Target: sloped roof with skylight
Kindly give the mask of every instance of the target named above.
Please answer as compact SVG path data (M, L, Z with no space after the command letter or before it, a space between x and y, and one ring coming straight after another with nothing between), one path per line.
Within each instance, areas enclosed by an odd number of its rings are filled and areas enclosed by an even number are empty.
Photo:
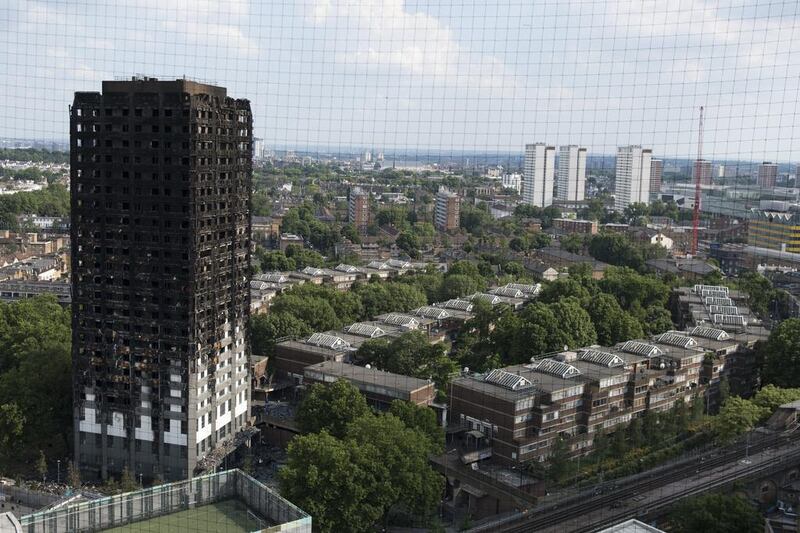
M729 290L726 286L713 285L696 284L694 287L694 292L703 295L704 291L723 292L727 297Z
M423 306L413 311L416 315L421 317L433 319L440 320L447 318L451 316L446 309L436 307L432 306Z
M540 284L525 284L513 283L509 283L504 286L511 289L516 289L522 291L523 293L535 295L539 293L541 286Z
M709 314L728 314L735 315L739 314L738 306L716 305L709 305Z
M525 294L520 290L505 286L506 287L499 287L491 290L490 292L497 295L506 297L515 298L523 298Z
M701 326L696 326L691 330L691 335L705 338L713 340L722 341L730 339L730 337L726 331L719 329Z
M707 306L713 305L724 306L732 306L734 303L732 299L728 297L712 297L708 296L710 297L705 297L704 302Z
M323 333L313 333L305 342L308 344L331 349L345 349L350 348L350 344L348 342L337 336Z
M664 354L658 347L650 344L637 341L626 341L619 346L619 349L624 352L645 357L652 357Z
M534 386L532 382L525 377L500 369L494 369L484 377L484 381L495 384L504 388L511 390L518 390Z
M435 305L440 307L462 311L466 312L470 312L473 308L473 304L469 300L459 299L451 299L441 303Z
M711 316L714 324L718 324L730 326L739 326L743 327L747 325L747 321L743 315L735 314L737 315L721 314L715 314Z
M534 361L530 364L525 366L536 371L555 376L563 379L567 379L578 376L581 374L580 370L572 365L553 359L546 358L538 361Z
M383 320L384 323L412 330L419 328L419 321L414 317L409 315L398 313L389 313Z
M357 322L345 328L345 331L349 333L365 337L376 338L384 336L387 333L382 329L372 324Z
M580 351L579 360L611 368L624 366L624 360L615 354L598 350L585 350L581 352Z
M308 266L301 270L302 273L307 275L314 276L320 276L324 274L326 272L322 269L316 268Z
M655 337L656 342L682 348L688 348L697 346L697 342L690 337L672 332L666 332Z
M267 282L276 283L284 283L288 281L288 277L280 273L276 272L269 272L267 273L263 273L256 276L256 279Z
M378 261L372 261L366 266L371 269L381 270L385 270L389 269L389 267L386 263Z
M498 304L503 301L496 295L492 294L479 293L475 293L469 298L472 300L480 300L485 301L493 306Z
M337 265L334 269L334 270L347 273L356 273L360 271L361 270L357 267L352 265L342 263L342 264Z

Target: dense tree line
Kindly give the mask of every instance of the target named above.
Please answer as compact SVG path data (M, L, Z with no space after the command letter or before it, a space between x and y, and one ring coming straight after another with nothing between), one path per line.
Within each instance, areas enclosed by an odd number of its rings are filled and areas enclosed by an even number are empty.
M663 332L673 327L671 316L666 307L670 292L666 284L653 276L640 274L628 268L610 267L600 282L586 275L578 275L545 283L538 299L518 313L506 308L492 309L475 305L475 319L466 323L456 343L460 364L479 371L510 364L527 363L531 357L562 350L564 346L575 348L597 343L610 346L622 341ZM487 324L495 324L491 331Z
M733 532L742 533L759 533L764 531L764 520L761 514L755 506L740 495L730 494L711 493L687 498L679 501L671 511L668 518L670 527L669 531L676 533L729 533Z
M45 216L53 216L64 217L69 215L70 209L70 197L69 192L62 184L52 184L42 190L21 192L0 196L0 226L11 229L18 229L17 216L23 214L35 214Z
M254 268L255 272L288 271L301 270L306 267L313 267L318 268L326 265L326 261L324 257L316 252L293 244L286 247L286 251L284 252L277 250L273 251L269 251L260 246L256 246Z
M424 292L409 283L395 282L375 282L355 284L350 291L340 291L328 286L309 284L298 285L274 298L268 314L254 316L251 321L251 332L253 351L258 354L270 354L276 339L289 336L303 336L311 333L337 329L354 322L368 320L377 315L394 311L407 311L424 305L428 302Z
M766 343L759 347L759 355L763 361L762 382L788 388L800 388L800 319L792 318L781 322L771 333Z
M70 443L72 414L71 363L70 345L71 340L69 311L59 305L54 297L43 296L8 304L0 303L0 469L8 473L24 471L30 466L41 449L49 457L65 455Z
M647 270L646 262L651 259L664 258L667 253L666 249L658 245L647 243L635 243L625 235L614 233L601 233L590 237L587 247L590 255L600 261L614 265L626 267L642 272Z
M15 149L9 148L0 148L0 160L8 160L13 161L64 164L69 163L69 152L56 151L52 151L44 149L28 148Z
M287 465L280 471L281 493L313 516L316 529L322 532L351 531L370 531L377 524L424 524L430 520L441 497L443 478L433 471L428 461L430 455L442 452L444 436L432 410L397 400L393 403L389 412L376 414L369 409L364 398L354 386L343 380L328 385L312 384L295 417L303 434L293 439L289 445Z

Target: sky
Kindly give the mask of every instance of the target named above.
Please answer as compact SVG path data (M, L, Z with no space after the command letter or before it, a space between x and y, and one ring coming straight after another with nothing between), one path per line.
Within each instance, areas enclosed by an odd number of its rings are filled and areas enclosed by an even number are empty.
M800 162L798 103L800 96L800 2L793 0L88 0L3 0L0 4L0 137L62 141L68 137L68 108L74 91L100 91L100 81L139 74L168 79L187 77L226 86L230 96L252 100L256 134L269 148L323 149L334 152L360 148L376 150L522 152L525 143L580 144L596 154L613 154L618 145L639 144L653 149L655 157L696 158L699 106L705 106L704 158Z

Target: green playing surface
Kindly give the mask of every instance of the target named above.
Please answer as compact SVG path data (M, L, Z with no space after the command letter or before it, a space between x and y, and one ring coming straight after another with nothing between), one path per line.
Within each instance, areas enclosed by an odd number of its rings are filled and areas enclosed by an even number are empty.
M237 500L226 500L198 507L147 520L137 522L104 531L118 533L169 533L176 532L199 533L211 532L232 533L244 533L257 531L269 526L266 522L254 519L252 514L248 514L246 505Z

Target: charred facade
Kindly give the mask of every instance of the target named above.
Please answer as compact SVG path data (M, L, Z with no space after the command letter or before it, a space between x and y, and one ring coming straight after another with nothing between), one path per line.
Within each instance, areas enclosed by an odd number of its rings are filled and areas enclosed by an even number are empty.
M172 480L190 477L203 457L229 443L249 422L248 344L250 219L252 159L252 118L249 101L227 97L226 89L185 80L166 81L144 78L103 82L102 92L77 92L70 113L71 156L73 367L76 460L83 471L106 478L127 468L137 477Z

